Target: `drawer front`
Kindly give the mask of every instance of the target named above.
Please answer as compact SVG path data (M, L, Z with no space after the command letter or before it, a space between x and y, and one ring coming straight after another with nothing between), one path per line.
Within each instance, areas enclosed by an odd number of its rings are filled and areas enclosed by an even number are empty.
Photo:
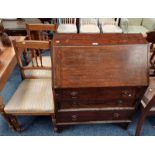
M135 98L136 90L137 89L129 88L110 88L112 89L106 88L108 89L104 88L106 89L70 89L62 90L61 93L57 93L57 97L58 95L60 99L61 97L61 100L86 100L90 99L97 100L102 100L119 99L126 99Z
M57 123L66 122L79 122L96 121L104 121L127 120L131 120L132 115L134 110L105 110L101 111L82 111L78 112L80 111L68 112L58 112L56 116Z
M84 108L97 108L112 107L134 107L136 102L135 103L135 99L118 99L116 100L102 100L98 101L100 100L95 101L91 100L82 101L78 100L70 101L64 101L58 102L59 106L59 109L69 109Z

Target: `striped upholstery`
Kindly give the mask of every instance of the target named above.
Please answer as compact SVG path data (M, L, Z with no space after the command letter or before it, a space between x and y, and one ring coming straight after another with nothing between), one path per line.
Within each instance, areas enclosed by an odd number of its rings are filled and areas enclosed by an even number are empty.
M100 17L99 22L101 29L101 31L104 33L122 33L122 29L118 26L118 19L117 17L116 22L114 18L101 18Z
M97 25L82 25L80 28L80 33L100 33L100 31Z
M103 33L122 33L122 32L121 28L115 25L102 25L101 28Z
M42 70L36 69L38 70L31 69L33 70L25 70L24 72L26 76L27 77L31 77L46 78L50 78L51 80L51 70ZM51 65L51 57L49 56L44 56L42 57L43 65L43 66L50 67ZM33 59L34 64L36 67L36 62L34 58ZM28 65L28 66L32 66L32 62L31 61ZM38 65L40 66L40 61L38 61Z
M77 33L77 28L75 24L61 24L58 26L57 33Z
M119 22L116 22L114 18L99 18L99 24L102 25L116 25L117 27L118 23Z
M41 114L43 115L50 114L54 113L54 104L52 90L51 83L51 79L26 79L21 83L8 103L5 107L4 110L7 114L22 114L23 116L23 112L25 114Z
M80 33L100 33L100 30L98 26L98 20L95 18L80 18Z

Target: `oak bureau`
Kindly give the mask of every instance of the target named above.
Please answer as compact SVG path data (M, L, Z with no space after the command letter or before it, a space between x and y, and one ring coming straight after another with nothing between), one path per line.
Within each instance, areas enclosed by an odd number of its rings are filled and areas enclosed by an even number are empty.
M148 52L149 46L141 34L55 34L53 41L53 54L52 61L53 65L52 74L53 88L56 114L55 117L55 131L58 131L59 127L76 124L101 123L118 123L126 125L131 121L133 114L148 85Z

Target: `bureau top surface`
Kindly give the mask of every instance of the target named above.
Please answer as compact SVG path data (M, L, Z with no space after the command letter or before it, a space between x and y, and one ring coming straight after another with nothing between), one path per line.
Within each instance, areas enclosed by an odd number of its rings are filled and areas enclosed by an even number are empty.
M138 86L148 86L148 46L147 42L143 39L141 35L125 35L129 38L124 40L124 44L122 40L124 35L122 34L118 34L92 35L71 35L73 34L66 35L62 34L60 35L55 35L54 42L59 41L61 42L57 43L64 46L54 46L52 59L53 63L53 84L54 88L78 88L103 87ZM93 41L97 42L103 46L94 45L96 46L90 46ZM76 46L70 46L74 44Z
M99 45L103 45L124 44L147 44L147 42L144 37L140 34L56 34L54 35L53 44L55 46L84 46Z

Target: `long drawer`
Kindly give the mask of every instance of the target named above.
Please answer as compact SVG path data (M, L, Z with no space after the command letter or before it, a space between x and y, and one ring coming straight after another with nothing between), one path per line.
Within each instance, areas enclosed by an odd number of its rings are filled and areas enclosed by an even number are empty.
M124 121L127 120L127 121L131 120L132 115L134 110L105 110L97 111L99 110L96 110L92 111L78 111L62 112L58 112L56 116L57 123L74 122L79 122L96 121L107 121L124 120Z
M80 100L66 101L64 101L58 102L58 105L59 109L70 109L74 108L72 109L79 108L94 108L98 107L96 108L112 107L134 107L136 102L134 98L128 99L123 99L119 98L121 99L111 100L113 99L109 100L83 100L85 101Z
M70 100L86 100L90 99L97 100L103 100L120 99L126 99L135 98L136 94L136 89L134 88L105 88L99 89L101 88L88 89L88 88L86 89L63 89L60 91L56 91L56 99L63 101Z

